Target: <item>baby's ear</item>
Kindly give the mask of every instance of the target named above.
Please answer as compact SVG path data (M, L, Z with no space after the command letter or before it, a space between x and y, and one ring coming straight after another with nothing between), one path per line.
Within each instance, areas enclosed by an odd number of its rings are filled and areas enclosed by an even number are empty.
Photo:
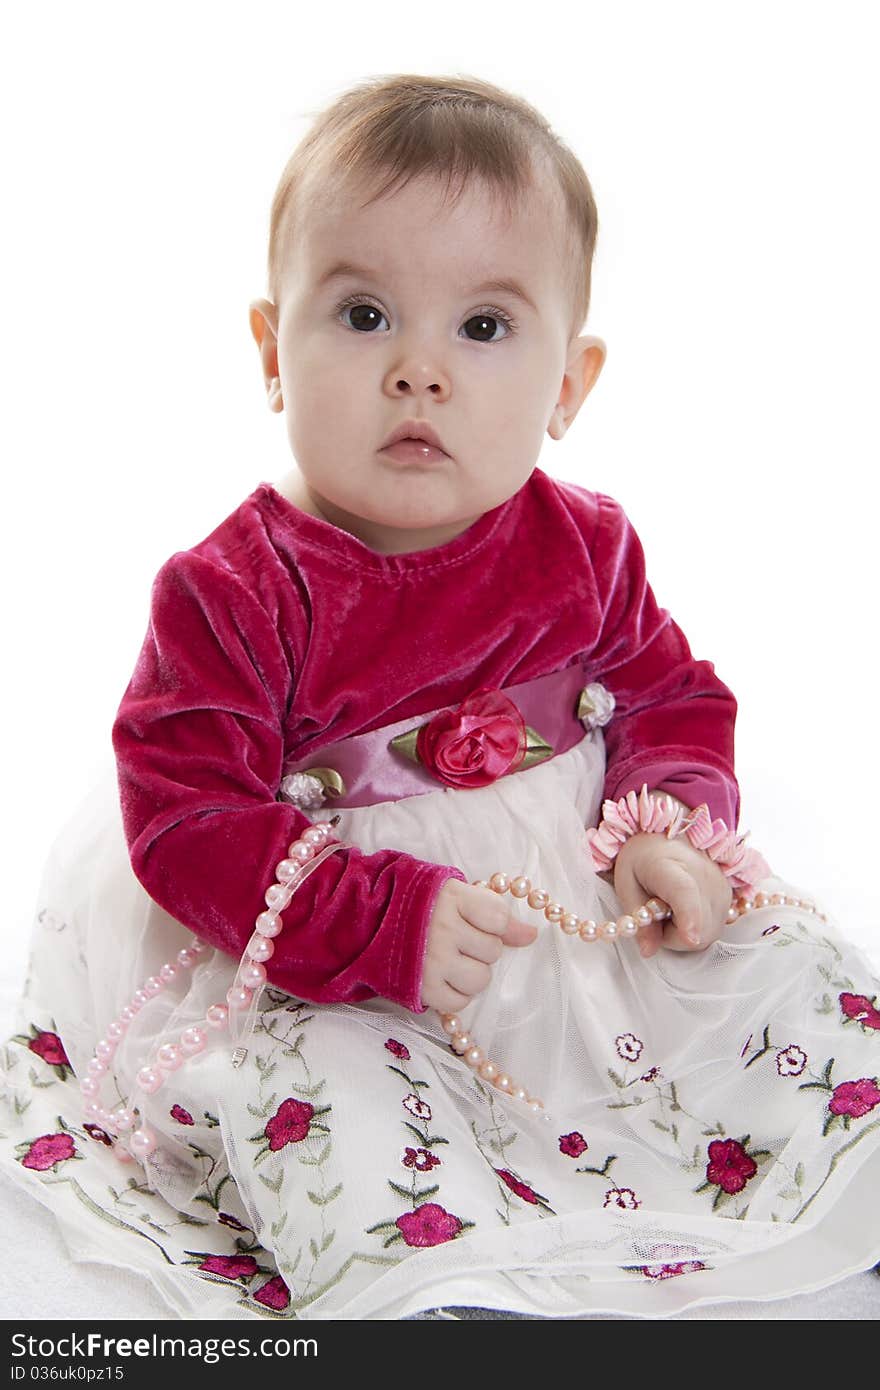
M548 426L548 433L555 439L561 439L571 425L598 376L604 363L607 351L604 341L591 335L582 335L572 341L567 354L565 370L558 399Z
M270 409L277 412L283 410L277 354L277 307L269 300L259 299L252 302L249 308L249 318L250 328L259 350Z

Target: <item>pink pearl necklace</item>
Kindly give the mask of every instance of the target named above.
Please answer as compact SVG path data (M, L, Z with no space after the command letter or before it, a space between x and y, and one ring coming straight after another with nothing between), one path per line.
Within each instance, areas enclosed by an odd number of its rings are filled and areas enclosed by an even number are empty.
M153 1058L136 1073L136 1093L154 1094L189 1057L204 1051L211 1032L218 1033L235 1026L230 1017L237 1019L257 1003L261 987L266 983L265 963L274 953L274 939L282 930L281 912L289 903L297 887L330 854L344 847L333 832L339 818L310 826L288 847L287 856L275 868L277 880L265 893L266 910L257 915L254 928L225 1001L209 1005L204 1020L183 1029L178 1039L158 1045ZM138 1109L131 1101L112 1110L101 1105L100 1088L117 1048L140 1009L188 969L192 968L207 947L199 940L178 952L175 961L163 963L156 975L150 976L107 1028L104 1037L99 1040L80 1085L86 1119L118 1138L127 1134L127 1144L118 1141L113 1150L121 1161L144 1160L156 1149L157 1137L141 1118Z
M509 891L513 897L525 901L532 909L541 912L547 921L557 924L566 935L577 936L586 943L635 937L642 927L661 922L672 916L672 909L660 899L652 898L634 912L599 923L592 919L582 919L551 899L546 891L533 888L529 879L521 875L513 877L498 871L488 880L475 880L474 886L488 887L500 895ZM450 1039L450 1046L485 1080L498 1090L525 1104L532 1113L540 1113L544 1108L544 1102L509 1076L500 1065L490 1059L469 1032L462 1028L460 1019L455 1014L441 1013L441 1024ZM813 902L779 893L769 894L759 891L752 900L746 893L735 896L727 913L726 922L731 924L750 911L770 905L790 905L814 914L824 923L828 919Z
M176 1041L161 1042L154 1055L137 1073L135 1093L154 1094L186 1060L204 1050L212 1033L244 1033L255 1014L260 992L267 979L265 963L274 954L274 940L283 928L281 914L304 879L331 853L346 847L333 832L341 817L337 815L328 822L315 823L288 847L287 856L275 868L277 880L265 892L266 910L260 913L224 1001L210 1004L202 1021L184 1027ZM208 947L197 939L147 979L107 1027L80 1082L86 1122L98 1125L117 1140L113 1150L121 1162L144 1161L155 1149L158 1141L132 1100L111 1110L100 1103L100 1090L118 1046L135 1017L145 1004L194 965ZM508 891L570 936L578 935L584 942L634 937L643 926L670 918L672 909L654 897L635 912L601 923L572 914L542 890L533 888L528 878L497 872L488 880L473 881L502 895ZM516 1082L496 1063L489 1059L454 1014L441 1013L440 1018L453 1050L498 1090L525 1104L534 1114L544 1110L543 1102ZM816 914L823 923L828 919L812 902L779 894L756 893L754 899L739 895L728 910L728 924L751 910L773 904L788 904ZM233 1051L233 1066L241 1060L241 1050Z

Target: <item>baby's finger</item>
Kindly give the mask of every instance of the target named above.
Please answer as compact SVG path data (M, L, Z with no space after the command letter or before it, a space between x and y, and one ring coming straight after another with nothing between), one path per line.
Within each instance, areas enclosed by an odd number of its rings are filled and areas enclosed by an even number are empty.
M662 923L653 922L640 929L638 937L639 950L643 958L649 958L655 955L663 941Z
M497 963L504 951L504 942L501 936L472 927L468 925L461 938L459 949L463 955L490 965Z
M664 944L673 949L690 949L699 945L702 923L702 898L696 883L685 866L672 860L664 859L652 865L651 882L652 892L668 904L673 913L672 926L664 932Z

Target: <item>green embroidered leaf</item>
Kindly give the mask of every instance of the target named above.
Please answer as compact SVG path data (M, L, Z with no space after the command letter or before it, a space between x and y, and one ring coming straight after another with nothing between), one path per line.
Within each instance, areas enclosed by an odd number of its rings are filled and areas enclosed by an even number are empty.
M390 1245L403 1238L401 1230L397 1230L383 1242L383 1248L388 1248Z
M265 1108L259 1108L247 1103L247 1111L253 1116L257 1118L264 1118L267 1112Z
M679 1133L678 1130L677 1125L673 1124L671 1128L672 1136L674 1141L678 1143L678 1137Z
M309 1242L309 1246L312 1257L316 1262L319 1257L319 1250L315 1239L312 1237Z
M795 1200L800 1198L800 1191L796 1188L790 1187L780 1191L779 1196L785 1200Z
M337 1198L342 1190L342 1183L340 1182L325 1195L323 1195L307 1190L307 1195L314 1205L325 1205Z
M424 1141L422 1132L409 1122L403 1121L404 1128L408 1130L418 1141L419 1145L423 1145Z
M280 1169L276 1178L272 1179L261 1173L257 1175L260 1181L269 1189L277 1194L280 1190L283 1179L283 1170Z
M327 1082L323 1079L311 1086L301 1084L296 1087L297 1092L304 1097L316 1097L324 1088ZM324 1109L330 1109L329 1106Z
M817 964L817 971L822 977L824 979L829 982L831 981L832 972L824 966L820 964Z
M659 1130L669 1133L671 1128L660 1121L652 1118L651 1123Z
M812 1089L817 1089L825 1091L832 1089L823 1082L809 1082L805 1083L799 1083L797 1090Z
M286 1224L288 1215L287 1211L284 1211L278 1219L271 1224L271 1233L273 1237L278 1237Z
M408 1201L411 1199L411 1190L389 1179L388 1182L392 1190L398 1195Z
M795 1181L798 1187L802 1187L805 1179L805 1171L803 1163L800 1161L797 1165L795 1172Z
M388 1069L399 1076L406 1082L408 1086L421 1084L424 1085L428 1083L413 1083L405 1072L400 1068L394 1064L388 1063L387 1065Z
M428 1135L427 1137L420 1141L424 1147L431 1148L441 1144L448 1144L449 1140L437 1135Z
M833 1012L833 1004L829 995L826 992L822 997L821 1004L815 1007L815 1011L825 1014Z
M327 1250L335 1237L335 1230L330 1230L325 1235L321 1243L321 1251L323 1252Z
M830 1085L830 1078L835 1059L831 1058L827 1062L824 1073L824 1081Z
M414 1194L414 1200L419 1206L429 1197L435 1195L439 1190L439 1184L435 1184Z
M619 1088L621 1088L625 1085L621 1075L611 1068L608 1068L608 1074L613 1083Z

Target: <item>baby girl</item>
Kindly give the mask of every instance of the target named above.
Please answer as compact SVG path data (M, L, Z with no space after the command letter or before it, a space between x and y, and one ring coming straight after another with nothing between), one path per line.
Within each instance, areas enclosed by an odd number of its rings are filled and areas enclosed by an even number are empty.
M399 75L347 91L315 123L285 168L272 206L267 295L249 308L271 410L284 413L294 469L257 489L201 542L167 561L153 584L149 631L112 731L119 777L92 834L45 889L72 930L35 945L30 1004L67 1049L104 1162L143 1162L161 1285L182 1311L284 1312L301 1317L399 1317L443 1302L556 1315L656 1312L658 1283L676 1277L663 1311L751 1292L767 1298L832 1281L879 1258L880 1234L858 1216L878 1167L876 979L819 908L743 845L733 758L736 700L652 594L640 542L618 502L538 468L543 438L563 439L600 374L606 347L585 328L598 216L582 164L529 103L479 80ZM89 1199L109 1213L115 1189L99 1174ZM180 1237L180 1218L220 1223ZM115 1259L139 1242L113 1231Z

